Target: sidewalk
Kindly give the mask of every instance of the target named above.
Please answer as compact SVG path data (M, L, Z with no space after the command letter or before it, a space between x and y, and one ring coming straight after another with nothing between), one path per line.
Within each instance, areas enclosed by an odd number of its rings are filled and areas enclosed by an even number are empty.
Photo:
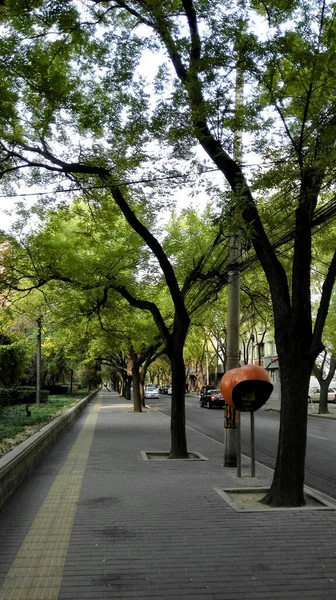
M0 511L0 600L75 600L90 599L195 600L330 599L336 599L336 510L292 510L252 512L236 512L216 490L230 487L269 486L272 476L271 471L257 464L257 478L250 479L248 459L243 459L243 477L237 480L235 469L223 468L223 445L188 427L188 452L198 452L209 460L200 461L144 460L142 452L167 452L170 445L170 419L153 409L139 414L133 413L131 403L109 392L101 392L83 411L80 417L61 437L42 462Z

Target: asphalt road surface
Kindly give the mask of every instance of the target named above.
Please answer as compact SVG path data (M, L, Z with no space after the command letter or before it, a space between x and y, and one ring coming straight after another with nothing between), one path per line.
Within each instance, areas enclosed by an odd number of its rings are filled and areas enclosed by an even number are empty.
M336 420L318 419L314 417L308 417L308 429L305 482L308 486L325 493L336 499ZM275 463L278 439L279 421L279 415L277 411L259 410L255 414L256 461L273 468ZM214 408L210 410L200 407L198 398L186 395L186 421L188 425L218 441L223 442L224 434L224 418L223 409ZM250 456L250 415L246 413L241 415L242 427L242 453ZM150 406L170 415L170 396L162 395L158 400L147 400Z

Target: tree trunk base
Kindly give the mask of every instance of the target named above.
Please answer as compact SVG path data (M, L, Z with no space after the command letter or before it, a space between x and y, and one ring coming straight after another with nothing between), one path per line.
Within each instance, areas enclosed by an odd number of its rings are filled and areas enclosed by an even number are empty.
M174 451L176 452L171 451L169 455L168 454L167 459L189 459L189 455L188 452L184 453L178 452Z
M288 495L288 492L285 494L278 490L272 490L272 487L261 501L261 503L274 508L286 507L290 507L294 508L302 506L306 504L304 496L296 497L293 493L293 496Z

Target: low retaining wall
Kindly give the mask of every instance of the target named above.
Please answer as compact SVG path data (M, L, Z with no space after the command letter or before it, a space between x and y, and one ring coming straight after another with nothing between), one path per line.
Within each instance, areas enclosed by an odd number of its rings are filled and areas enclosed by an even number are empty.
M45 453L48 448L52 445L63 430L73 421L92 398L98 393L97 389L64 413L46 425L40 430L29 438L20 444L0 459L0 508L18 486L29 474Z

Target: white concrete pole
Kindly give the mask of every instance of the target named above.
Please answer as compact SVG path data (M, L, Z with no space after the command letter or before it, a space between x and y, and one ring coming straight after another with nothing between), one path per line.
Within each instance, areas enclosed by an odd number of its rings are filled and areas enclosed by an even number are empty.
M239 367L239 336L240 314L240 276L241 246L239 238L235 232L230 235L229 256L228 295L227 326L227 370ZM241 477L240 442L240 430L237 434L237 427L225 428L224 451L224 466L237 466L237 475ZM244 75L243 70L239 63L239 52L236 72L235 97L235 111L238 116L243 104L243 97ZM242 159L242 133L239 129L235 131L234 140L234 160L240 164ZM238 420L238 426L240 429L240 419L236 419L235 410L231 418L235 424ZM239 185L236 192L237 198L239 195Z
M40 406L41 398L41 341L42 335L41 318L38 318L37 323L38 330L37 335L37 352L36 375L36 405Z

